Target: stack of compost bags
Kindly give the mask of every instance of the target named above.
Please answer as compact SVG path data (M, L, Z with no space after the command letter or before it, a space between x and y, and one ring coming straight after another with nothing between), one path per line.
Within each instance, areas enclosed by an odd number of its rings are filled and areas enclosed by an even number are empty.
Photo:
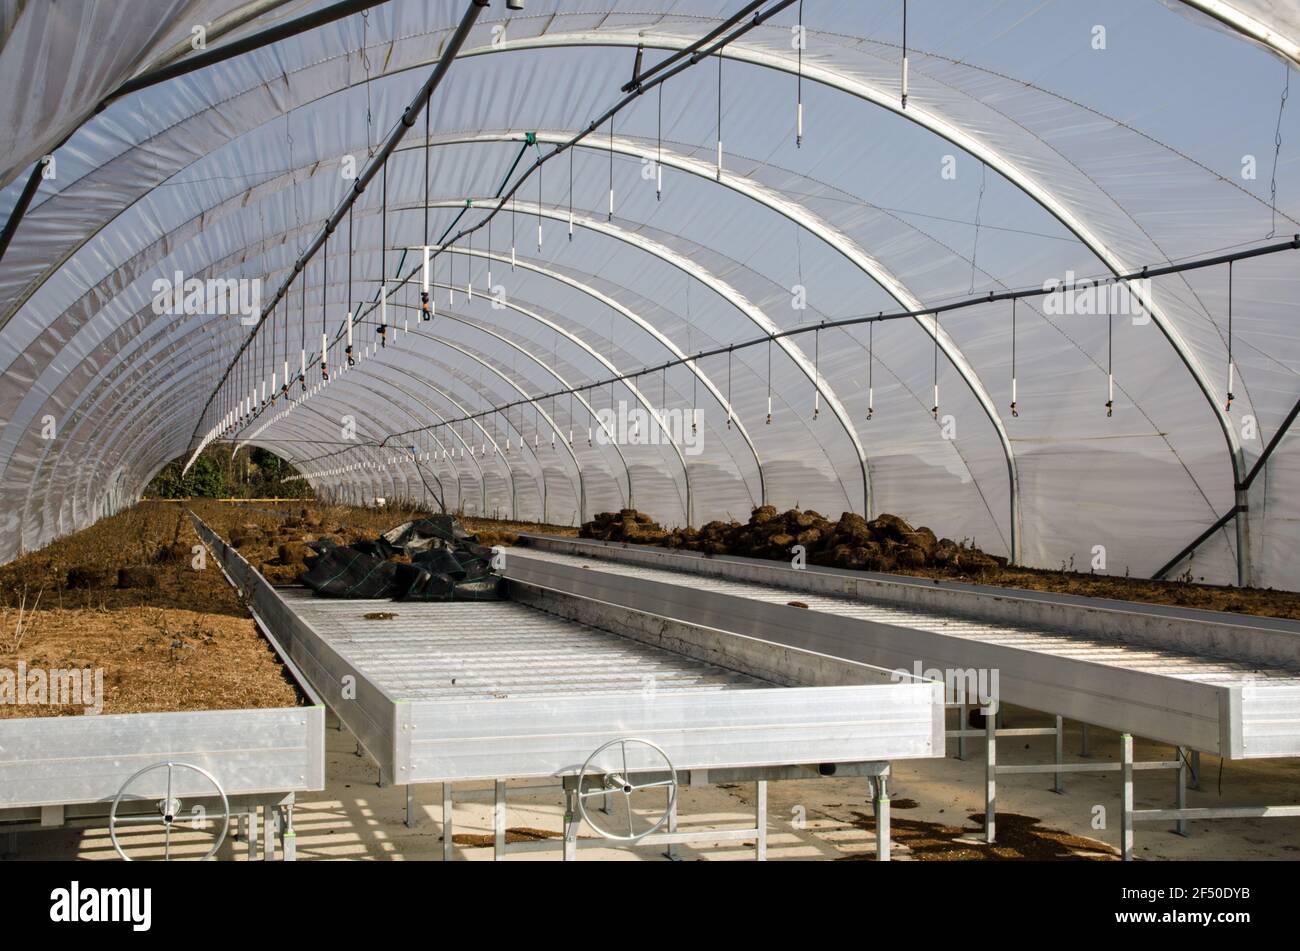
M477 544L473 535L465 531L455 517L438 515L402 524L372 540L339 545L323 540L308 543L317 557L305 559L308 569L298 580L323 597L390 599L413 601L454 600L496 600L502 597L500 577L492 573L493 549Z

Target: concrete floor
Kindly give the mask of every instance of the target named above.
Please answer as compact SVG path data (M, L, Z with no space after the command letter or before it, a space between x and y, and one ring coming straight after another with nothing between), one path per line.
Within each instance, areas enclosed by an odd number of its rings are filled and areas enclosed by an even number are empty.
M950 740L947 758L898 762L891 785L896 859L928 858L1109 857L1119 840L1119 773L1066 774L1064 795L1052 793L1050 774L999 777L999 844L992 850L982 844L982 824L967 817L983 813L983 740L970 740L967 761L955 760L955 740ZM295 812L298 859L431 860L442 858L440 785L417 789L419 823L413 830L405 827L405 795L401 787L378 788L375 764L357 755L351 735L327 728L327 789L300 797ZM769 860L874 858L874 828L866 780L832 778L769 784ZM1300 859L1300 819L1246 819L1191 823L1189 837L1177 836L1166 824L1138 824L1136 852L1141 859ZM1202 756L1202 790L1188 790L1188 806L1300 803L1300 760L1223 763L1221 796L1218 758ZM679 807L683 828L742 827L753 818L754 785L682 788ZM18 859L116 859L105 829L29 832L20 836ZM474 839L491 837L491 802L456 804L456 860L491 861L493 849L473 845ZM559 792L521 795L510 800L507 822L511 829L560 831L563 816ZM1174 793L1173 771L1137 773L1137 808L1171 807ZM1051 762L1052 737L1001 739L999 762ZM752 841L714 846L679 846L681 860L752 859ZM665 860L660 848L582 849L580 860ZM133 857L145 858L160 854L160 835L138 830L125 840ZM1117 735L1094 729L1091 736L1092 761L1117 759ZM174 852L198 856L211 845L207 835L188 831L174 838ZM1009 708L1006 726L1050 726L1051 719ZM1137 741L1136 759L1171 759L1171 747ZM1066 762L1080 762L1078 725L1067 724ZM553 851L512 855L509 860L559 859L559 839ZM245 859L245 843L228 842L220 852L225 858ZM1062 841L1051 829L1084 838Z

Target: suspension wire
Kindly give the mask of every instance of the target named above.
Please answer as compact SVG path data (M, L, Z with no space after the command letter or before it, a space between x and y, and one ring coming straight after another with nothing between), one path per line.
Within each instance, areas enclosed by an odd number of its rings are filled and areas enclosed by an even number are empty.
M974 218L974 235L971 259L971 275L968 293L974 295L977 270L976 262L979 244L981 225L982 202L985 194L987 165L981 161L981 178L978 192L976 212Z
M1287 100L1289 96L1290 64L1284 64L1285 78L1284 86L1280 99L1277 124L1275 135L1275 152L1270 187L1270 201L1272 213L1272 226L1269 233L1266 237L1271 239L1276 233L1276 227L1277 205L1276 201L1277 187L1277 171L1282 143L1282 134L1281 134L1283 114Z

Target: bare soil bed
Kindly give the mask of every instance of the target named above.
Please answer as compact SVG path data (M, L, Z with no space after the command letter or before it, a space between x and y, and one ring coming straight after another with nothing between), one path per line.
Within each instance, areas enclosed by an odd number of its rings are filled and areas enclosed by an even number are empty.
M129 510L0 567L0 669L18 673L20 661L27 670L102 668L104 714L293 706L301 702L299 693L210 554L202 571L192 567L192 546L200 544L182 505L146 501ZM0 718L81 715L85 706L0 702Z
M938 537L929 527L914 527L898 516L884 515L870 521L850 512L835 520L826 519L817 512L794 509L780 514L772 505L754 509L748 523L715 521L702 527L666 530L648 515L630 509L600 514L580 528L580 537L698 551L707 555L729 555L790 561L792 546L804 546L808 564L969 582L1006 587L1300 620L1300 593L1270 589L1225 587L1195 583L1189 580L1159 581L1059 570L1007 566L1006 559L990 555L969 544Z

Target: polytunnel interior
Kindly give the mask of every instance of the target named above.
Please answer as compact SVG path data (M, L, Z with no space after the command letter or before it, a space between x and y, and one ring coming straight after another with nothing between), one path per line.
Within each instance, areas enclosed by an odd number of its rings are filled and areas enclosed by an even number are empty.
M5 33L50 51L35 76L12 42L0 49L0 77L35 94L7 108L0 218L8 222L0 272L0 493L7 522L0 553L6 561L133 503L163 465L220 440L266 447L294 463L324 498L433 498L463 513L572 525L614 508L637 507L669 526L745 517L755 505L901 516L1031 567L1087 566L1103 545L1109 574L1192 571L1205 581L1296 588L1295 529L1300 462L1289 431L1300 396L1294 306L1299 290L1294 148L1300 120L1285 99L1297 49L1295 23L1269 3L1127 2L681 2L369 3L268 43L255 38L332 6L323 2L143 0L125 24L109 3L84 3L73 15L23 3L6 9ZM260 306L249 318L160 309L158 295L178 277L256 287ZM1043 287L1078 279L1131 290L1141 313L1057 313ZM675 439L599 438L602 411L682 421ZM77 38L111 25L124 42L104 56L81 47ZM189 71L175 67L244 40L252 48ZM435 316L422 320L423 246ZM190 45L195 22L211 24L206 50ZM350 312L356 365L343 355Z

